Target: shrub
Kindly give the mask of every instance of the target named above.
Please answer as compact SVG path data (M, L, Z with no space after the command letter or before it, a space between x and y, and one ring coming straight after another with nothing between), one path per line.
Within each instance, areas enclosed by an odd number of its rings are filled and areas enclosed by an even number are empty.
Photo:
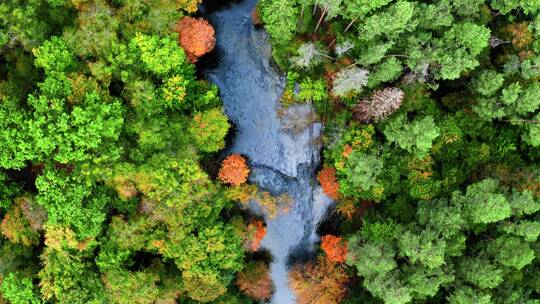
M248 166L247 166L245 158L238 154L232 154L226 158L223 162L218 174L219 179L225 183L235 186L238 186L246 182L250 171Z

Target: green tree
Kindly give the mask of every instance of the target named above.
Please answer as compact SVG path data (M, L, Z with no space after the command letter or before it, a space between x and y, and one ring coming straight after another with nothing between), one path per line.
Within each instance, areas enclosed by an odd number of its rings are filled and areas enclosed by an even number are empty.
M296 28L299 12L296 1L276 0L262 0L260 4L262 19L266 25L265 27L275 42L282 45L286 44L292 40L294 32Z
M418 262L426 266L431 269L444 265L446 245L444 241L440 239L438 234L434 231L426 229L421 231L410 231L406 230L402 232L399 242L399 249L402 255L408 257L411 263L415 263Z
M435 49L432 55L433 61L441 66L438 76L443 79L456 79L464 72L476 68L479 64L478 57L484 49L488 47L490 35L490 30L483 26L468 22L454 24L450 30L446 32L441 39L435 41Z
M511 223L503 225L501 229L506 232L514 235L523 237L527 242L535 242L540 235L540 222L534 221L523 220L516 223Z
M488 97L492 96L497 93L498 90L503 86L504 80L504 75L500 74L493 70L485 70L474 80L473 84L475 91L484 96Z
M340 179L340 191L344 196L369 197L379 199L381 198L383 189L382 185L378 179L384 164L382 159L374 155L354 151L347 160L346 167L339 173L344 177Z
M75 64L75 60L73 55L68 48L64 41L60 38L53 36L50 40L46 41L39 47L33 50L33 53L36 58L35 61L35 65L44 69L46 73L59 72L66 72L69 68Z
M535 0L523 2L515 0L491 0L491 6L492 8L499 11L503 14L507 14L516 9L520 9L527 14L533 14L537 12L540 8L540 2Z
M30 95L27 101L33 111L29 113L17 108L12 102L3 103L0 115L7 118L3 123L5 127L2 132L5 148L1 150L2 168L21 168L26 160L40 161L49 157L61 163L87 160L101 152L104 159L109 158L114 158L118 151L110 141L118 139L119 130L123 122L121 105L118 100L108 103L103 101L102 97L95 93L85 95L80 105L72 107L70 112L68 105L65 100L56 98L49 98L43 95L38 96Z
M195 144L200 151L205 152L217 152L225 147L225 143L224 139L230 127L227 116L224 114L222 109L216 108L204 112L195 114L188 130Z
M483 289L490 289L495 288L503 282L503 270L495 264L491 263L489 259L481 257L472 257L470 258L464 258L461 260L457 269L460 276L467 282Z
M352 0L344 2L345 6L345 14L351 19L364 16L386 5L393 0L377 0L373 1L369 0Z
M413 265L405 268L404 270L406 279L406 285L410 288L414 298L421 299L426 299L434 297L443 286L454 281L454 276L451 270L447 266L445 269L439 268L420 267L420 266Z
M493 179L486 179L468 186L465 195L458 193L454 193L452 200L456 203L462 205L467 219L474 224L486 224L496 222L510 217L512 213L511 207L505 195L501 194L498 189L499 183Z
M367 86L370 88L374 88L385 82L391 82L395 80L402 74L403 68L402 63L394 57L391 57L381 62L371 74L368 80Z
M187 64L188 61L184 51L178 44L174 36L162 38L155 36L151 36L142 34L138 34L130 41L129 48L129 54L133 61L130 63L137 67L141 67L145 72L149 72L161 77L176 74L185 75L189 75L193 70L192 66Z
M379 36L383 35L389 38L395 38L400 34L407 30L413 30L415 26L414 22L412 19L414 12L415 2L398 1L388 6L388 8L365 19L362 23L358 25L358 31L362 40L367 41L373 41Z
M440 135L440 129L434 123L433 117L429 116L426 116L421 119L417 119L412 122L408 122L405 115L401 114L390 121L384 129L384 134L387 140L391 143L396 143L401 148L421 158L427 155L431 148L433 141Z
M24 167L26 163L26 160L36 158L36 153L35 148L30 139L29 129L27 123L28 115L19 109L17 102L13 99L8 99L3 101L0 105L0 139L2 143L0 151L0 167L9 169L14 168L18 169Z
M518 237L508 236L501 236L488 243L487 250L496 261L505 266L514 268L519 270L532 262L535 258L535 253L530 244Z
M36 179L36 185L38 192L35 202L44 207L47 212L47 222L51 224L61 224L72 228L76 233L79 239L95 238L101 231L103 223L106 217L106 204L110 199L103 190L93 186L92 183L86 180L82 176L78 176L62 171L51 169L46 169L44 173Z
M325 83L321 80L312 81L312 80L306 77L299 85L300 90L298 94L298 99L305 102L309 101L313 101L315 102L324 100L327 96L327 93Z
M361 276L368 277L385 274L398 267L394 259L396 253L392 247L384 243L366 242L368 243L363 244L364 242L360 236L356 235L350 238L348 242L349 246L349 251L350 253L348 257L347 264L355 267Z
M368 277L364 282L365 287L375 296L381 299L386 303L391 303L402 304L409 303L412 299L412 290L408 288L402 280L400 280L398 271L395 271L390 273Z
M447 299L450 304L463 304L472 303L487 304L491 303L491 297L489 293L482 292L478 292L469 287L465 286L460 286L460 288L457 288L454 292L449 295Z
M23 278L19 277L17 273L11 273L2 280L2 284L1 289L3 297L13 304L37 304L42 303L39 298L32 282L29 278Z

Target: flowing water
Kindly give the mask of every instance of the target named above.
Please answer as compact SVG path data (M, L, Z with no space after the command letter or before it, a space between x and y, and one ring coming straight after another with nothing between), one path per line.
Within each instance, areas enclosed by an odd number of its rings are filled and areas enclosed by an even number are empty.
M281 111L279 100L284 88L284 77L272 63L270 42L266 31L253 27L250 14L256 4L256 0L243 0L212 11L203 7L202 11L216 30L216 47L217 63L215 67L209 67L205 72L205 77L219 87L225 111L237 129L231 146L227 149L226 154L239 153L247 157L252 171L248 180L274 195L286 194L294 201L288 212L271 218L255 201L250 204L250 211L264 217L267 224L267 233L262 242L262 248L269 251L272 257L270 269L275 288L271 303L278 304L287 304L296 302L288 282L288 270L293 259L312 254L315 248L314 244L319 240L316 230L331 203L316 182L315 173L320 162L320 138L323 125L313 121L313 108L308 104L297 105Z

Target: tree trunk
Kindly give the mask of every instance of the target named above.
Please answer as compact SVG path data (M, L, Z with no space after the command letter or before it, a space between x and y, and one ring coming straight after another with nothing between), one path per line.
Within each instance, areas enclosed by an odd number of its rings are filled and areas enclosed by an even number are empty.
M347 32L357 19L357 17L356 17L354 18L353 18L349 24L347 26L344 31L345 32Z
M333 39L329 45L326 47L328 48L332 47L336 41L336 38L333 38Z
M326 11L323 11L315 29L314 32L318 32L317 31L326 13Z

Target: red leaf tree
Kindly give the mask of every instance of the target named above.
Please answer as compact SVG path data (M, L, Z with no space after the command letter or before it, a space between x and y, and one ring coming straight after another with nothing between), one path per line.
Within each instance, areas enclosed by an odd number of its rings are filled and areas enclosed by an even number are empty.
M331 167L326 167L320 171L317 178L320 183L322 188L326 195L334 200L339 200L339 188L340 186L336 178L336 169Z
M249 223L247 227L248 235L248 248L253 251L257 251L260 247L262 239L263 239L266 234L266 227L265 227L263 222L259 220L255 220L250 223Z
M203 55L213 50L215 46L215 32L212 26L205 20L201 18L195 18L187 16L179 20L176 25L176 30L179 34L179 43L186 53L190 61L194 63Z
M321 238L321 246L326 255L328 260L332 262L341 263L345 263L347 256L347 242L340 237L332 235L326 235Z

